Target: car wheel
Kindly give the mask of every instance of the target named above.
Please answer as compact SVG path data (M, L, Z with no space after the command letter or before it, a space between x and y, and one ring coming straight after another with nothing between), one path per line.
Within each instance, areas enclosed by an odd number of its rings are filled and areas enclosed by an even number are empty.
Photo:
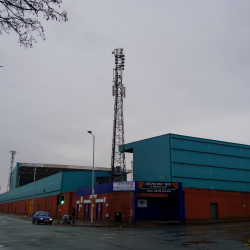
M32 224L34 224L34 220L32 220Z
M37 225L39 225L39 221L37 219Z
M48 223L51 225L52 225L52 222Z

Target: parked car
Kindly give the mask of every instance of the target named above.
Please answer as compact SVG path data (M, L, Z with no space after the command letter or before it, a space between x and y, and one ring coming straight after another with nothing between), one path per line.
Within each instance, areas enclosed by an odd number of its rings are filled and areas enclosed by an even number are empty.
M34 214L32 222L34 225L35 221L37 224L42 223L46 223L44 224L50 223L48 224L52 225L52 218L49 213L50 212L38 211Z

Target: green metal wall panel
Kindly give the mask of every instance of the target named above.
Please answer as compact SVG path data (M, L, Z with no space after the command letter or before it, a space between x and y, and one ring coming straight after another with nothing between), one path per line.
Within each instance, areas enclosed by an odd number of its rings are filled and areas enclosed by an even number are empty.
M232 181L243 182L243 176L242 174L243 170L234 169L222 168L210 168L212 169L211 174L211 180L221 180Z
M206 179L210 179L211 175L211 169L209 166L191 165L183 164L173 163L173 176L178 177L182 177L184 172L186 178L193 178Z
M244 157L250 158L250 147L249 149L247 148L241 148L241 156Z
M236 168L241 169L241 158L239 157L228 156L217 154L206 154L210 156L210 165L213 166L225 168Z
M65 192L72 192L76 190L76 188L78 188L92 185L92 171L90 170L88 171L71 171L73 172L69 171L63 172L62 190L63 194ZM109 171L96 171L95 169L94 174L94 184L96 184L96 178L99 177L109 177Z
M170 140L170 135L161 136L144 140L131 143L125 145L125 151L129 152L133 152L133 179L136 181L171 181L172 175L171 171Z
M167 176L166 181L171 181L182 182L184 187L204 188L222 190L250 192L250 146L239 144L198 138L169 134L131 143L125 145L125 152L133 152L134 181L162 181L161 176Z
M241 155L241 148L236 146L232 146L226 145L215 143L207 143L209 146L209 153L212 153L221 155L238 156L240 157Z
M172 140L172 149L179 149L192 151L205 152L209 152L209 148L207 143L199 141L188 140L184 140L179 138L176 138Z
M18 168L19 168L21 164L19 163L18 162L12 171L12 182L10 188L10 190L12 190L16 188L17 188L18 176Z
M204 189L212 189L211 182L210 180L200 179L196 179L180 177L173 177L173 182L182 182L183 187L201 188Z
M244 184L243 182L231 181L220 181L212 180L211 183L211 189L220 190L232 191L236 191L243 192L247 190L244 190Z
M243 169L250 170L250 157L248 158L241 158L241 168Z
M30 183L19 188L14 189L0 195L0 203L10 202L19 200L32 199L34 194L34 198L42 197L45 196L54 195L65 192L74 192L76 188L87 186L90 186L92 183L92 171L91 170L87 171L77 171L61 172L42 179L35 182L35 188L33 188L33 183ZM109 170L106 171L95 171L94 179L96 185L96 177L109 177Z
M171 135L173 148L172 146L173 175L173 179L177 181L183 181L183 187L205 188L221 190L250 192L249 185L246 183L250 183L250 179L246 177L250 176L250 155L248 154L250 151L250 147L246 145L236 144L210 140L176 135Z
M187 151L181 150L172 149L172 162L175 163L196 164L194 165L208 165L209 167L209 154L205 153L191 151Z
M0 203L10 202L19 200L32 199L34 193L34 198L51 195L51 193L60 193L61 189L62 173L58 173L58 174L53 175L43 179L35 182L35 188L33 188L33 183L28 184L21 187L2 194L0 194Z

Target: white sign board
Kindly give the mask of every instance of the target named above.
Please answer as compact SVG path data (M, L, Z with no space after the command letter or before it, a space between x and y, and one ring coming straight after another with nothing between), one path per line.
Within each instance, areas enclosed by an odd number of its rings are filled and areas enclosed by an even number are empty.
M96 198L95 203L101 203L105 200L101 199L97 199Z
M145 199L138 199L137 202L137 207L147 207L147 200Z
M84 203L91 203L91 201L89 200L84 200Z
M28 166L31 167L43 167L43 164L39 163L29 163Z
M94 193L93 198L97 198L97 195L95 194ZM92 195L90 195L89 198L92 198Z
M135 191L135 182L131 181L126 181L122 182L113 182L113 191Z

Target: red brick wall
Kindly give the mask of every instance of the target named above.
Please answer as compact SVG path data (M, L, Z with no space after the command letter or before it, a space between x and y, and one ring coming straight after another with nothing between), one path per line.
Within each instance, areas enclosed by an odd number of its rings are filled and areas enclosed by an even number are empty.
M218 219L233 218L241 218L250 217L250 193L236 192L223 191L188 188L184 188L185 194L185 208L186 220L208 220L211 218L210 211L210 203L218 203ZM122 221L129 221L129 192L115 192L117 193L99 194L97 195L97 199L104 199L106 196L106 203L103 203L102 219L105 220L105 215L106 213L110 214L110 220L115 220L115 213L122 213ZM0 212L24 214L29 215L30 206L32 199L28 200L25 200L0 204ZM54 217L56 217L57 207L57 195L38 198L34 199L34 212L38 211L38 205L40 210L44 210L46 211L50 210L50 214ZM62 212L60 216L61 217L66 214L71 214L73 205L76 209L77 200L81 201L81 197L76 197L74 192L63 193L65 196L65 204L60 206ZM84 200L90 200L89 196L83 196L82 206L79 211L78 218L84 218ZM132 222L134 219L134 195L132 192L131 196ZM94 220L96 217L96 203L94 203L93 216ZM147 194L150 196L157 196L162 194ZM137 194L137 196L142 195L144 198L146 194ZM24 210L26 205L26 211Z
M203 189L184 188L185 194L185 208L186 220L207 220L211 219L210 208L210 203L217 203L218 213L218 219L235 218L241 218L250 217L250 193L237 192L223 191Z
M23 200L19 201L11 202L0 204L0 211L2 212L11 213L24 214L28 215L30 211L30 208L32 204L32 199L26 199L28 200ZM39 210L42 211L46 211L50 210L50 213L52 216L56 216L57 196L58 195L53 195L55 196L49 196L45 197L37 198L34 199L34 204L33 209L34 213Z
M107 202L103 203L102 220L105 220L105 215L106 213L110 214L110 221L116 220L115 219L115 213L122 213L122 221L129 221L130 217L129 205L130 203L129 199L130 197L129 192L120 192L112 193L114 192L106 194L106 193L97 195L97 198L94 199L93 218L94 219L96 219L96 206L99 204L94 202L97 199L104 199L106 196L106 201ZM90 200L89 195L87 196L83 196L82 203L80 203L82 206L78 214L78 218L84 218L84 200ZM135 194L131 193L131 198L132 218L132 222L134 218L134 195ZM72 203L76 209L77 205L76 202L81 201L81 197L75 197L75 195L73 195L72 199ZM91 210L89 212L89 218L91 215ZM98 218L100 218L100 211L99 214ZM91 209L91 205L90 208Z

